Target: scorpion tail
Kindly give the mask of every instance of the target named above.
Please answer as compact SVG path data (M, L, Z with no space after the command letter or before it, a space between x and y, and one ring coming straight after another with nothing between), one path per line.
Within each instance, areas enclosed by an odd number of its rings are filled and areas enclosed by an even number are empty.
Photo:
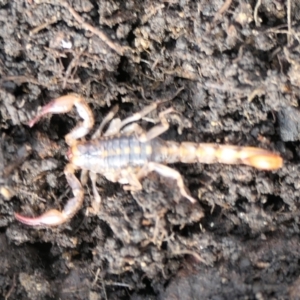
M168 163L178 162L187 163L194 163L196 162L208 164L216 163L231 164L244 164L262 170L276 170L282 167L283 163L282 157L278 154L261 148L249 147L244 147L228 145L209 144L201 143L200 144L189 142L176 143L174 142L166 142L167 147L164 156L164 160Z

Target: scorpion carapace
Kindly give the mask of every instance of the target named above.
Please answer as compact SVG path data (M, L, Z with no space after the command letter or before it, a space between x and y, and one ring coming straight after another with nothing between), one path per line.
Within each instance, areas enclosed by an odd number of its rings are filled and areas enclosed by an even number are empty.
M84 192L82 184L74 174L76 169L82 169L84 173L89 173L92 183L94 198L90 211L96 213L100 210L101 198L96 187L96 174L101 174L111 181L123 184L125 190L135 191L143 189L140 180L150 172L155 171L162 175L175 180L182 196L194 203L196 201L189 193L179 172L165 165L176 162L189 163L197 162L204 163L245 164L263 170L275 170L281 167L283 163L281 156L273 152L259 148L224 145L187 142L178 143L173 141L165 141L158 137L170 127L166 116L175 111L171 108L159 113L159 123L147 132L142 129L136 122L154 110L160 102L153 103L137 113L123 120L114 117L118 109L116 105L103 120L99 128L94 134L90 141L77 141L82 138L90 131L94 124L92 111L83 98L73 93L56 99L44 106L34 119L29 122L29 126L33 126L44 114L64 113L68 112L75 106L83 122L76 126L65 138L66 142L70 147L67 155L69 162L64 171L68 183L71 187L74 197L69 199L62 211L50 210L38 217L32 218L15 213L16 219L25 224L35 226L55 226L66 222L81 208L84 197ZM110 124L106 132L102 134L103 129L110 121Z

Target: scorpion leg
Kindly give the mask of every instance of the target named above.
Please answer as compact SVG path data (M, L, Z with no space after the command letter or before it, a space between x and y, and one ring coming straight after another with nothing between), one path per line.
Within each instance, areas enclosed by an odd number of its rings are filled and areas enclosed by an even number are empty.
M155 102L145 107L140 111L133 114L133 115L126 118L121 122L121 127L120 129L126 125L130 123L136 122L138 121L147 115L152 111L155 110L160 102Z
M146 142L151 140L159 136L163 133L169 129L169 124L165 116L166 115L174 111L172 108L170 108L166 110L159 113L160 124L157 125L152 128L147 132L144 131L137 123L133 123L126 126L121 130L122 133L129 134L135 133L138 139L142 142Z
M140 182L141 179L147 176L149 173L154 171L158 173L162 176L171 178L175 180L182 196L188 199L190 202L195 203L196 199L189 195L183 181L181 174L177 171L171 168L164 165L152 162L150 162L141 169L136 173L132 172L129 168L128 170L123 170L118 176L118 178L115 178L114 182L117 181L121 184L129 184L124 186L123 185L123 189L128 191L132 191L132 192L141 190L142 186Z
M140 111L135 113L131 116L128 117L123 120L117 125L115 127L115 134L120 132L123 127L130 123L136 122L143 118L147 115L152 111L156 109L157 107L161 102L162 101L157 101L145 107Z
M32 218L23 216L15 212L15 218L22 223L32 226L56 226L64 223L70 220L76 213L81 207L84 199L84 193L83 188L80 182L76 177L74 173L75 170L71 164L68 164L65 168L64 172L67 180L72 190L74 197L68 200L64 208L61 212L54 209L50 210L38 217Z
M159 104L171 101L173 99L185 88L181 87L176 92L170 99L165 99L154 102L149 105L145 107L140 111L125 119L121 122L118 132L126 125L130 123L135 122L143 118L147 115L152 111L156 109Z
M124 127L121 131L122 134L129 134L129 135L134 133L138 136L139 136L145 133L144 129L138 124L137 123L134 123L130 124Z
M84 137L90 130L94 124L94 118L92 112L90 108L83 98L78 95L73 94L69 94L58 98L43 106L41 110L34 119L33 119L27 124L31 127L37 122L38 122L40 118L47 114L57 114L69 112L75 106L80 116L83 120L83 122L79 123L70 133L65 136L66 144L70 145L74 144L74 140Z
M117 113L119 107L116 105L103 120L96 132L95 132L92 139L99 138L102 134L103 129L107 123L111 121L108 130L104 134L104 136L111 136L119 133L123 127L129 128L126 131L122 130L123 134L124 132L128 133L137 132L134 130L138 129L138 135L143 135L144 133L135 125L137 121L143 118L152 111L156 109L161 102L162 101L157 101L145 107L140 111L129 117L121 121L119 118L113 119L114 115ZM141 137L141 139L148 141L160 135L164 132L168 130L169 125L165 117L168 113L169 114L175 111L172 107L168 109L163 111L159 115L159 119L161 124L156 126L147 133L147 137ZM180 124L180 127L182 131L183 125ZM126 125L130 123L134 124L127 126ZM175 119L179 122L178 118Z
M92 139L94 139L99 138L102 134L103 128L111 121L108 128L104 134L103 135L103 136L112 136L120 133L121 129L128 124L137 121L142 118L156 108L156 104L152 104L152 105L146 107L140 112L134 114L134 115L127 118L122 121L121 119L117 118L113 119L118 110L118 105L114 106L112 110L106 116L101 123L99 127L92 137ZM134 129L131 130L127 132L129 133L134 132Z
M120 131L119 131L121 120L120 118L114 118L110 123L108 128L103 135L104 136L111 136L119 134Z
M137 174L140 169L130 168L129 166L129 168L111 172L104 173L104 177L106 177L109 181L114 182L118 182L123 185L127 184L125 185L127 186L123 186L123 189L126 190L134 191L141 190L142 186L139 179L136 174Z
M122 184L128 184L123 186L123 189L127 191L137 191L142 190L142 186L139 179L135 173L129 168L129 169L121 171L120 177L121 178L117 181Z
M151 140L159 136L163 133L167 131L169 128L169 124L165 116L170 113L174 112L174 108L170 108L166 110L159 113L160 124L157 125L153 127L147 132L143 132L143 133L139 135L139 140L142 142L146 142Z
M117 105L115 105L106 116L105 116L100 125L93 135L92 138L93 139L97 139L101 137L103 132L104 127L110 122L118 111L119 110L119 106ZM104 134L107 135L107 132ZM120 120L119 118L118 120Z
M102 136L103 129L111 120L111 122L108 129L107 130L104 134L104 136L111 136L115 135L119 133L123 127L130 123L135 122L139 120L148 114L156 108L158 104L157 102L154 103L144 108L144 109L127 118L122 121L119 118L113 119L119 108L118 105L114 106L112 110L106 116L101 123L99 127L94 134L93 133L92 139L96 139Z
M150 162L144 166L137 174L137 178L140 179L147 176L147 174L153 171L157 172L158 173L162 176L171 178L175 180L182 196L188 199L190 202L195 203L196 201L194 198L189 195L184 184L183 179L179 172L167 166L158 163Z
M101 197L98 192L96 184L97 174L98 173L90 172L89 171L89 176L91 180L92 184L93 194L94 199L92 201L91 208L90 206L87 210L87 214L89 213L93 214L97 214L99 212L100 208L101 201Z

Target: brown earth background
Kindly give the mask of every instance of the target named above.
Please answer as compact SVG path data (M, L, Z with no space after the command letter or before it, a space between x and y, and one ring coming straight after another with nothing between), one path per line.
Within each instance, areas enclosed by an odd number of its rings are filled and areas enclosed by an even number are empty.
M263 0L251 1L190 0L148 1L38 0L16 1L0 0L0 185L0 299L300 299L299 186L300 114L299 109L300 85L300 1ZM183 175L192 195L199 200L195 206L182 198L173 182L152 173L142 181L143 191L134 194L124 191L121 185L112 183L99 176L97 184L102 197L101 212L96 216L85 216L92 197L91 184L86 185L84 206L70 222L57 228L29 228L15 221L13 211L33 216L52 208L61 208L71 194L63 174L67 148L63 137L80 120L76 112L44 118L31 129L26 125L42 105L59 96L72 92L83 95L94 112L97 126L115 103L120 105L119 117L123 118L141 109L153 101L172 98L180 88L184 88L174 99L161 105L158 111L171 106L192 126L179 135L175 118L163 138L178 141L209 142L261 147L281 153L285 161L283 169L272 172L259 171L245 166L182 164L170 165ZM149 123L141 121L143 128L149 128ZM150 116L156 118L157 111Z

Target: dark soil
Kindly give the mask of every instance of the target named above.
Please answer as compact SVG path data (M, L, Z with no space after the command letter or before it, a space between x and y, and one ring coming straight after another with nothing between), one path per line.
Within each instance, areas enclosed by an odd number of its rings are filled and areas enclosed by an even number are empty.
M300 5L292 1L290 10L282 0L242 1L207 0L137 1L76 0L68 2L64 0L0 0L0 9L0 175L0 299L285 299L300 299L299 187L300 113L298 108L300 96L300 58L299 53ZM284 168L274 172L267 172L244 166L181 164L171 165L183 175L191 193L199 202L195 205L181 197L174 183L153 173L143 180L143 191L134 194L124 191L121 185L112 183L100 176L97 183L102 197L101 211L98 216L85 215L92 198L91 185L86 185L84 206L69 223L55 228L30 228L19 223L13 218L16 211L28 216L36 216L51 208L61 208L72 194L63 175L67 148L64 137L80 119L74 110L71 114L46 117L31 129L26 125L40 107L56 97L72 92L84 96L93 110L98 125L113 104L120 104L119 117L123 118L141 109L153 101L172 98L179 88L185 88L172 101L162 104L159 110L172 106L193 125L178 136L176 121L162 138L173 140L229 144L260 147L279 152L284 158ZM149 124L144 121L140 124L147 129Z

